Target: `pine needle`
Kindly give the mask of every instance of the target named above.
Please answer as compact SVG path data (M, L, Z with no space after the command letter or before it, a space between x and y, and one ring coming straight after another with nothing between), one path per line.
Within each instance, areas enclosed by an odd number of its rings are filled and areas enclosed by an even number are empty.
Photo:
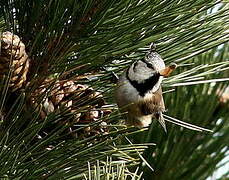
M212 132L214 131L204 128L194 125L191 124L177 119L164 114L163 116L166 117L165 120L166 121L173 123L186 128L197 131L201 132L204 131L213 133Z

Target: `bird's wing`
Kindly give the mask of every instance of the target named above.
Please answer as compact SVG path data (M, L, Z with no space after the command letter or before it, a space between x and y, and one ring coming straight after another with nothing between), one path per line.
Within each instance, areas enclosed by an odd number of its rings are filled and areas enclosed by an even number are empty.
M139 102L140 113L141 111L143 116L151 114L155 115L154 116L158 121L161 125L165 131L166 133L166 127L162 112L166 111L165 110L164 99L163 101L162 90L160 86L159 89L155 92L151 95L153 95L152 97L145 100L140 103Z
M160 86L159 89L155 92L150 95L148 99L147 95L140 103L139 101L139 109L141 110L142 114L143 115L156 114L154 113L160 112L164 112L165 110L164 99L163 101L162 90Z

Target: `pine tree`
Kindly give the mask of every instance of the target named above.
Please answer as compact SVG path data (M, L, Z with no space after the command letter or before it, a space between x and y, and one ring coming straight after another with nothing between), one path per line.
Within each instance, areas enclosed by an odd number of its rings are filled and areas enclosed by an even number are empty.
M6 179L144 179L168 180L173 179L205 179L211 176L219 166L221 161L228 153L227 141L228 137L228 97L225 90L228 86L229 48L228 44L229 36L229 7L227 1L209 0L167 0L163 1L149 0L121 0L117 1L103 0L71 0L67 1L61 0L6 0L0 3L0 28L1 32L0 77L1 84L0 89L0 178ZM113 96L114 83L113 73L119 74L134 61L143 58L151 42L156 44L158 53L162 56L166 64L173 62L179 64L176 72L170 77L163 80L163 87L166 106L168 110L164 115L169 133L164 133L158 122L154 121L149 128L140 129L125 126L122 115L118 111ZM228 173L221 177L227 179Z

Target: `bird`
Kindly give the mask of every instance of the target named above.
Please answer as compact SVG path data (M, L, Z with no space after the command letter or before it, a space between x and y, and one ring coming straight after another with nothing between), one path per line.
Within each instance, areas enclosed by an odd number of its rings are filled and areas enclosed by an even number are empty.
M127 112L125 113L126 124L134 126L139 128L146 127L150 125L153 119L157 119L166 132L166 127L162 112L165 112L165 106L162 93L162 89L161 84L164 77L168 77L170 74L177 66L175 63L171 63L170 65L166 67L164 62L160 55L157 53L156 48L154 42L150 46L149 50L146 54L145 57L132 63L124 72L119 78L116 86L115 93L115 99L118 106L121 112Z

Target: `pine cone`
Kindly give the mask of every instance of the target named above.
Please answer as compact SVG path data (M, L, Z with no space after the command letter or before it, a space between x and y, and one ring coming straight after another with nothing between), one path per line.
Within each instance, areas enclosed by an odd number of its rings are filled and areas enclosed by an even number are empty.
M87 124L96 122L98 121L105 116L110 114L111 112L111 110L107 110L103 109L98 110L94 109L95 110L91 110L83 114L80 118L79 124L87 125ZM108 122L102 121L94 126L89 126L83 129L79 135L82 138L88 137L96 135L105 134L108 132L108 128L107 123Z
M7 76L10 75L10 79L9 86L10 86L12 91L16 91L18 89L22 87L23 83L25 83L28 70L29 66L29 60L25 50L25 45L23 44L18 36L13 34L10 32L3 32L1 38L1 43L0 64L0 79L2 79Z
M83 130L76 133L75 132L79 127L81 125L86 125L97 121L104 116L109 114L112 112L109 110L101 110L101 107L106 104L101 94L102 93L97 92L85 85L78 84L71 80L65 81L55 81L51 79L47 79L42 86L35 91L32 95L32 103L34 107L41 103L40 102L39 97L43 96L43 100L41 102L42 109L40 115L43 120L48 114L53 113L68 112L73 117L66 116L67 121L66 119L59 123L70 125L69 130L73 136L78 137L87 137L91 135L102 134L107 133L108 129L105 121L100 121L96 127L88 127ZM53 83L53 88L48 87ZM47 89L51 90L48 93Z

